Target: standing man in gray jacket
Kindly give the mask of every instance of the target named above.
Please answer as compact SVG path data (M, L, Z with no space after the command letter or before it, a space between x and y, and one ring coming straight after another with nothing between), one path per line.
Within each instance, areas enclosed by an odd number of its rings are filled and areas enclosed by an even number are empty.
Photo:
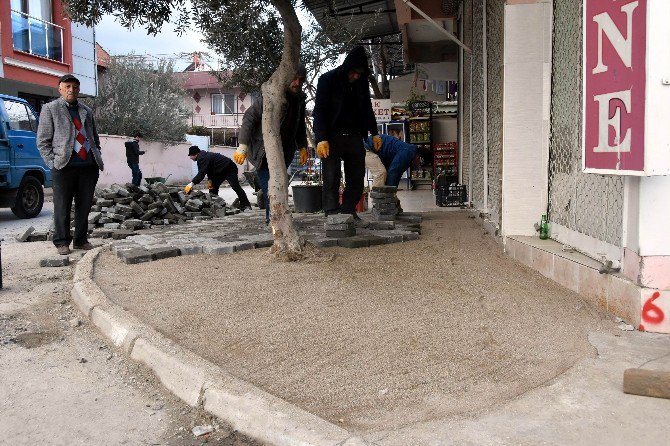
M73 240L73 249L91 250L93 246L88 240L88 215L90 211L99 174L104 168L101 155L99 137L96 129L92 109L78 102L80 81L70 73L60 78L58 88L61 97L43 106L40 117L37 135L37 144L46 165L51 169L53 180L54 220L55 231L53 241L60 255L68 255L70 251L69 246ZM74 238L72 237L70 227L70 216L73 199L75 208Z

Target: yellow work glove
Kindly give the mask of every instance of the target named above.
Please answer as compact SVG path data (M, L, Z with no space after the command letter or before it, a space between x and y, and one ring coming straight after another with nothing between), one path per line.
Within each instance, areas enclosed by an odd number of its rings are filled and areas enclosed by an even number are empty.
M193 183L192 182L185 186L184 191L186 194L190 194L193 187Z
M212 180L208 180L207 183L207 187L208 189L212 189L213 187L213 185Z
M306 163L308 159L308 153L307 149L303 147L303 148L300 149L300 155L299 162L301 166L304 166Z
M376 135L372 137L373 148L375 152L379 152L381 150L382 144L382 139L380 136Z
M246 144L239 144L239 146L233 155L233 158L236 163L240 165L244 163L246 159L246 155L248 147Z
M322 141L317 144L316 152L317 150L317 155L321 158L327 158L329 155L329 145L328 141Z

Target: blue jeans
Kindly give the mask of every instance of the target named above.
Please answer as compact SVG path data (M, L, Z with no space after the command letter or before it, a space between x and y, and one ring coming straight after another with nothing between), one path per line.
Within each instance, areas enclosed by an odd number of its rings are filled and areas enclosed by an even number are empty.
M142 174L138 163L128 163L128 165L131 169L132 173L132 181L131 181L133 185L138 186L141 184Z

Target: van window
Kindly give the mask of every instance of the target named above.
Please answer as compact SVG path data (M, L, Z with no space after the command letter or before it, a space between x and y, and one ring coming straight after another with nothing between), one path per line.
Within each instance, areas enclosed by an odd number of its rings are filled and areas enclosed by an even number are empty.
M36 131L36 123L32 115L25 105L26 104L5 100L4 103L9 119L9 126L11 130L19 130Z

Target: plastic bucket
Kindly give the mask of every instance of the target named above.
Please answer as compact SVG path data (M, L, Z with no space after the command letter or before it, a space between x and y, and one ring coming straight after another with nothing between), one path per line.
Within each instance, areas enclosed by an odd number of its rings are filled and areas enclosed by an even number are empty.
M322 200L322 185L294 185L292 188L294 207L295 212L311 213L320 211L323 209Z

